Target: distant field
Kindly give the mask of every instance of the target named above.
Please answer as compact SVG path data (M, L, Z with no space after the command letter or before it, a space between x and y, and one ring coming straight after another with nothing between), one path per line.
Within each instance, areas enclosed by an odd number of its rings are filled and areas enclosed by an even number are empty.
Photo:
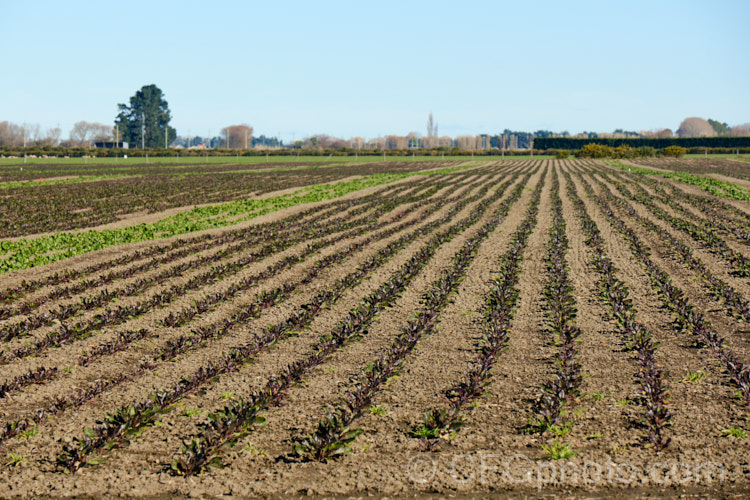
M684 156L687 158L724 158L733 159L750 160L750 155L742 154L738 155L734 154L711 154L707 155L701 154L688 154Z
M354 176L369 176L379 174L402 174L438 168L461 167L469 162L457 160L428 162L407 160L385 162L379 161L323 164L287 163L274 163L272 169L263 164L237 164L227 163L162 166L141 164L117 166L96 164L61 165L57 164L20 169L0 166L0 212L4 215L0 221L0 236L7 237L25 236L37 233L80 229L115 222L131 214L160 212L167 209L256 198L270 192L332 182Z
M722 155L715 157L699 155L695 155L688 158L681 159L667 158L648 158L632 160L637 163L646 166L652 166L664 169L691 174L697 174L701 175L710 174L719 175L744 180L750 180L750 165L737 161L737 157ZM750 158L746 158L738 158L749 162Z
M164 165L225 164L241 164L288 163L324 163L328 162L343 163L356 163L379 162L383 161L383 156L271 156L264 156L195 156L173 157L148 157L148 164ZM23 158L0 158L0 166L8 165L21 166L57 164L69 166L88 165L110 165L114 166L146 164L146 159L142 157L131 157L126 158L27 158L25 165ZM405 156L390 156L386 155L385 160L390 162L415 161L466 161L475 158L469 155L465 156ZM530 158L526 155L520 156L508 154L504 158L508 160ZM535 159L552 158L552 155L535 155ZM495 160L500 158L493 156L484 158Z

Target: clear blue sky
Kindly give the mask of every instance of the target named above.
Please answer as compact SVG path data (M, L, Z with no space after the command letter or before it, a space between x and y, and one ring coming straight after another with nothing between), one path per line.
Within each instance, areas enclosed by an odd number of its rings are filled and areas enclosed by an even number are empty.
M676 128L684 117L699 116L735 124L750 122L750 1L638 1L622 2L386 1L376 2L312 1L138 2L0 0L0 65L0 120L62 127L64 138L76 120L112 123L119 103L124 103L143 85L154 83L165 92L179 134L204 135L231 124L248 123L259 133L297 139L316 133L371 137L384 133L424 132L428 112L433 111L442 135L493 133L503 130L601 131Z

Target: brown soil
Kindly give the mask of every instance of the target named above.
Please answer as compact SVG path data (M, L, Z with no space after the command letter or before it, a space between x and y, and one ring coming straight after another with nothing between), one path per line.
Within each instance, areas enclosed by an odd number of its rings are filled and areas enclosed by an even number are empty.
M583 174L598 193L599 189L587 161L502 161L457 174L403 180L421 190L435 182L475 182L456 191L468 197L482 183L501 184L513 172L527 172L536 166L549 167L540 203L538 221L523 255L520 292L507 350L499 355L483 397L464 409L463 427L436 451L426 453L409 433L430 408L440 407L443 391L459 380L478 351L483 300L514 231L523 220L533 187L541 180L541 170L532 176L520 199L481 246L433 334L424 337L406 359L403 370L375 397L375 407L354 423L364 431L351 445L351 453L325 463L300 460L292 451L293 442L314 430L317 423L353 386L356 375L380 354L420 306L420 301L460 247L509 193L492 205L483 219L441 247L395 302L377 316L362 338L333 354L284 395L280 405L262 413L268 420L219 453L225 465L186 479L166 472L173 458L180 457L180 445L196 436L207 417L233 398L244 397L289 363L301 358L366 296L387 279L430 238L421 236L318 315L309 327L263 351L239 370L205 384L205 390L185 398L127 445L102 452L103 461L67 475L54 462L63 445L122 405L143 400L153 391L163 390L252 338L260 329L289 315L392 241L445 214L449 205L401 233L370 243L254 319L190 351L102 394L91 402L39 423L37 432L0 442L0 454L6 463L0 478L0 497L192 497L365 496L544 497L744 497L750 492L750 438L720 437L722 430L733 426L750 432L750 412L734 395L736 390L716 360L677 327L627 246L573 176L575 187L599 228L642 322L658 342L657 359L669 387L670 445L660 453L651 449L640 421L644 409L631 400L638 384L635 354L627 352L597 288L598 275L589 264L590 253L561 174L560 193L570 246L567 256L582 333L577 355L586 376L579 395L568 408L570 433L559 438L577 453L565 460L547 460L543 447L556 439L523 430L533 416L541 385L552 375L557 347L546 329L546 309L543 293L547 270L544 262L551 224L551 169ZM367 234L333 244L178 328L160 328L158 320L304 249L308 242L297 244L216 283L209 283L166 306L41 355L0 366L0 381L40 366L72 369L47 384L33 385L0 399L0 426L45 407L55 397L66 396L98 380L133 371L169 341L228 316L251 303L258 292L299 280L321 257L338 253ZM654 261L672 276L743 360L750 358L750 337L740 332L744 328L707 294L699 279L673 259L661 240L616 211L652 249ZM164 240L107 249L47 266L0 276L1 289L64 269L84 267ZM116 332L144 327L155 335L83 368L75 363L81 351L114 338ZM750 298L750 287L718 258L637 206L638 212L689 244L713 272ZM192 277L197 270L118 303L127 305ZM309 206L287 209L241 224L246 226L287 217ZM402 204L380 219L407 212L404 221L415 220L423 210ZM683 381L687 372L704 370L707 376L697 384ZM43 305L40 312L80 300L78 296ZM28 338L3 343L2 349L21 346ZM453 221L466 216L477 202L458 212ZM381 187L346 195L355 199ZM102 288L122 287L137 276ZM46 287L28 297L42 296L50 290ZM444 201L446 187L433 197ZM83 320L101 311L90 311L76 320ZM52 328L33 332L38 338ZM207 231L217 235L229 229Z

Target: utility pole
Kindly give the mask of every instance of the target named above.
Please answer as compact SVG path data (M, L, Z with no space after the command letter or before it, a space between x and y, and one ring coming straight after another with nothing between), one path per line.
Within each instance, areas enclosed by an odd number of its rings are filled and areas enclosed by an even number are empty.
M142 112L142 149L146 150L145 149L145 112Z
M247 150L248 148L248 143L247 145L248 137L248 132L246 128L245 133L245 145L244 149Z

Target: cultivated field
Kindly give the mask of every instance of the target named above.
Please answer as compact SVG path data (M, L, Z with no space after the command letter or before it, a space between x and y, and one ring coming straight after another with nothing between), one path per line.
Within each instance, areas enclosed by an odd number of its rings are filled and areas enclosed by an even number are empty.
M530 160L274 165L275 171L232 165L190 165L178 174L143 166L75 172L60 164L56 184L37 186L15 166L1 167L0 279L0 496L148 496L395 495L454 494L560 495L582 492L592 496L745 496L750 490L750 204L744 184L750 165L721 159L710 173L703 159L622 163L581 160Z

